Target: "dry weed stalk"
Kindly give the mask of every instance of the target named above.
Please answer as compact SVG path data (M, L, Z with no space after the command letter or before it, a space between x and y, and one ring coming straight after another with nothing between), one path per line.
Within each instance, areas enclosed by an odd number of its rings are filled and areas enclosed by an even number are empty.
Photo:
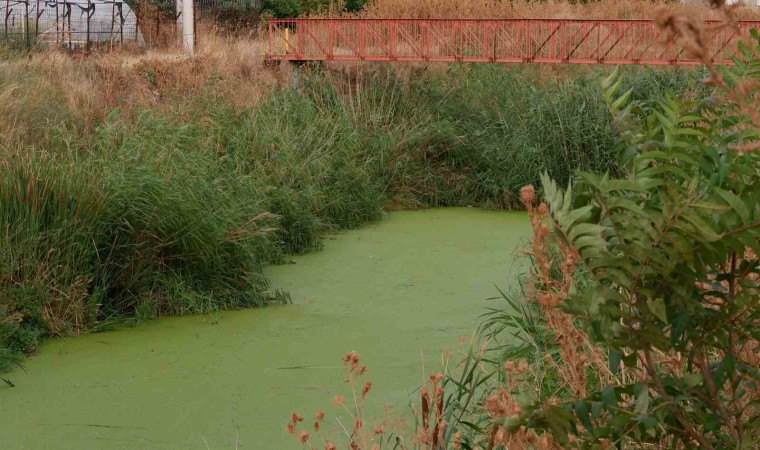
M305 420L299 413L294 413L286 427L288 433L295 436L300 443L306 448L314 450L321 448L328 450L335 450L340 447L335 442L345 438L348 449L355 450L380 450L383 441L389 440L391 431L400 425L393 420L378 423L373 426L368 425L366 410L366 398L372 387L372 381L362 381L362 377L367 373L367 365L361 365L357 352L352 351L345 354L343 360L344 370L346 377L345 381L349 387L352 394L348 405L345 397L341 395L336 395L333 400L333 404L346 412L352 423L344 424L337 415L335 419L344 438L336 439L332 436L335 430L324 428L325 413L321 410L317 412L312 426L313 432L306 430L298 431L299 424ZM400 450L407 448L399 440Z
M70 284L66 292L51 287L51 294L46 301L41 310L41 316L45 323L49 334L55 337L77 335L86 331L93 318L97 313L97 306L87 304L87 300L89 281L80 277ZM41 274L43 281L46 275Z
M521 361L517 364L509 360L503 367L505 374L505 381L503 386L499 387L497 391L486 399L483 406L493 423L488 441L487 450L498 448L520 449L531 448L542 450L554 448L551 436L545 433L540 435L535 432L522 426L515 430L508 431L503 424L507 421L519 417L521 409L512 393L519 391L522 386L521 375L530 370L526 361Z
M126 117L135 116L141 110L148 109L188 116L202 112L202 107L190 103L208 98L219 98L239 110L256 106L261 99L266 97L277 80L271 72L263 68L263 44L255 40L226 37L220 34L207 33L199 43L197 54L189 58L176 49L153 50L142 52L129 48L122 48L101 52L82 58L54 48L32 54L27 58L17 58L0 62L0 115L6 118L0 126L0 143L11 147L20 145L39 144L32 139L53 124L68 122L76 131L89 132L105 121L115 108Z
M600 349L592 345L585 333L575 326L572 316L559 309L560 304L569 297L579 256L575 250L563 245L561 241L553 238L545 220L550 211L545 203L537 203L535 189L531 186L525 186L520 192L521 200L528 213L533 231L530 248L527 254L536 261L532 274L534 281L529 297L537 302L550 329L554 332L562 361L560 365L548 355L547 360L554 362L558 373L576 396L583 397L587 396L588 366L594 367L603 382L610 382L614 377L608 368L607 359ZM553 275L552 271L554 267L559 267L559 278ZM559 262L553 252L552 247L559 249Z

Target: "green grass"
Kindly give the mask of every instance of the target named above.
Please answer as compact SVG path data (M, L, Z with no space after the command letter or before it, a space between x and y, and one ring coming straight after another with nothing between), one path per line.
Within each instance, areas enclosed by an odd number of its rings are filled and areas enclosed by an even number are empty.
M177 101L177 108L122 114L117 109L93 127L81 127L79 112L71 110L51 85L13 112L24 133L1 140L0 194L0 367L14 362L15 355L33 352L42 338L51 335L68 335L99 329L113 321L138 320L168 314L202 313L218 309L259 306L288 300L285 294L272 291L262 270L266 264L282 262L284 255L318 249L324 230L355 227L380 218L383 209L465 205L516 208L518 188L537 181L542 171L565 183L577 169L618 172L618 149L594 73L572 73L563 81L541 82L533 69L459 65L444 71L417 70L403 76L384 65L355 77L306 70L295 86L273 90L265 102L250 110L236 111L220 98L198 92ZM693 87L694 72L638 71L636 91L661 96L666 90L703 92ZM0 88L34 92L33 77L0 72Z

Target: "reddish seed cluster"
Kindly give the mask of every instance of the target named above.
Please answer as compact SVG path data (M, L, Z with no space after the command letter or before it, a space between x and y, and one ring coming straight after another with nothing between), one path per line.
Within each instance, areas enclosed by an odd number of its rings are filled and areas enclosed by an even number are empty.
M303 421L304 420L302 416L296 412L294 412L291 417L291 419L287 425L286 427L286 431L291 434L293 434L294 433L298 423Z
M359 359L358 355L356 351L351 351L346 354L343 359L344 364L344 368L349 376L356 376L363 375L367 370L367 366L359 366Z
M367 381L364 386L361 393L362 397L362 399L365 399L366 398L366 394L368 393L372 386L372 382L371 381Z
M369 381L359 384L358 378L367 371L367 367L360 364L360 360L357 352L352 351L345 354L343 358L344 369L347 377L346 381L350 386L352 394L353 404L347 406L345 397L337 394L333 399L333 404L344 409L353 419L353 429L347 443L351 450L380 450L379 444L374 442L374 436L381 436L386 432L382 424L373 428L365 428L364 417L364 407L367 395L374 385ZM307 448L313 450L318 450L310 441L312 437L308 431L297 432L298 423L304 420L300 414L294 412L287 427L288 434L297 434L298 441ZM315 433L321 433L325 413L321 410L316 413L313 428ZM318 434L316 435L323 442L325 450L337 450L336 444ZM442 377L431 378L431 383L439 383ZM370 434L370 430L374 430L374 434Z
M320 409L315 415L316 419L313 426L315 431L319 431L321 424L321 422L324 418L324 412Z
M456 450L460 449L461 447L461 442L462 436L461 432L457 431L454 436L453 447Z

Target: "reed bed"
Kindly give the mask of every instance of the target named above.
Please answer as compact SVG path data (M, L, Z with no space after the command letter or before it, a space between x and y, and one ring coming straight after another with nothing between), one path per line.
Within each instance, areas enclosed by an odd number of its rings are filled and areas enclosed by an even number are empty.
M286 295L270 287L262 268L285 260L287 254L318 249L323 231L355 227L380 218L384 209L450 206L518 207L517 192L546 170L565 183L576 169L617 172L618 147L596 82L599 73L585 69L545 69L492 66L338 66L303 70L293 74L264 72L255 44L218 39L204 44L194 59L171 53L136 54L125 50L83 59L52 51L0 63L0 165L0 366L16 361L15 355L32 352L44 336L71 335L163 315L196 313L288 301ZM707 95L695 87L699 72L632 69L639 91L661 96L667 90Z

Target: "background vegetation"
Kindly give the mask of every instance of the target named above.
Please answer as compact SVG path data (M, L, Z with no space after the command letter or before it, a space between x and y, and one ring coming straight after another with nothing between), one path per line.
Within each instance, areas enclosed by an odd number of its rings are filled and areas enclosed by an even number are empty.
M720 17L707 2L695 1L685 4L676 0L546 0L542 1L528 0L473 0L461 1L439 0L263 0L261 5L263 14L281 18L301 16L328 15L332 17L341 14L380 18L587 18L610 19L651 19L657 6L665 6L679 14L703 19ZM754 7L738 7L733 12L735 17L743 19L760 19L760 13Z

